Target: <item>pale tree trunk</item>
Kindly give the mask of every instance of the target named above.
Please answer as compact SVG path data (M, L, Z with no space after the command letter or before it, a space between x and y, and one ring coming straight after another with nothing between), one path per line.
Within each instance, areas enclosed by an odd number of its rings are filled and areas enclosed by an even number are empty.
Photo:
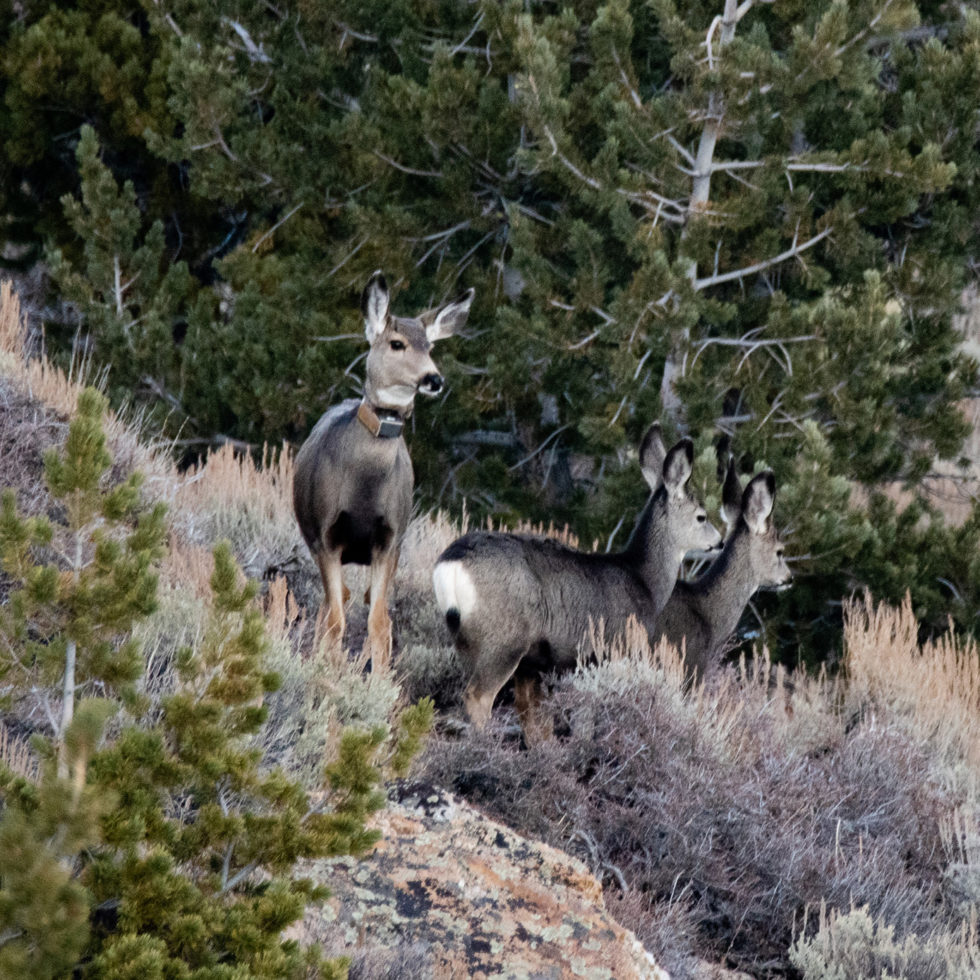
M69 775L69 766L65 736L74 716L76 685L77 647L75 640L69 640L66 646L65 663L62 686L62 702L58 736L57 774L60 779L67 779ZM78 588L83 560L83 549L82 534L76 532L74 563L72 571L73 587Z
M694 160L692 188L688 210L688 220L707 206L710 200L710 187L715 148L723 127L725 103L721 92L717 90L709 94L706 118ZM665 362L660 394L664 414L677 424L681 419L681 404L674 384L683 373L683 356L689 340L689 334L686 328L669 353ZM724 15L720 18L716 17L709 29L706 40L707 57L710 65L716 56L714 37L715 31L720 27L717 48L718 54L734 39L737 22L750 8L755 0L747 0L739 7L736 0L725 0ZM697 264L692 259L685 273L692 282L697 284ZM681 235L682 248L687 233Z

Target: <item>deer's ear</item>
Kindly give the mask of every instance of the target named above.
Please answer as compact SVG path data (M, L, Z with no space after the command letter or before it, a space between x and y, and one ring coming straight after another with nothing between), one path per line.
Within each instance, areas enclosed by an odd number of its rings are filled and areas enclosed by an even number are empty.
M471 304L475 294L475 289L471 288L454 300L438 310L430 320L423 315L423 320L426 324L426 334L430 344L443 339L459 331L467 320Z
M389 299L389 292L385 278L381 271L377 269L371 277L362 294L361 301L361 307L365 322L365 332L368 342L373 344L384 330L388 322Z
M661 425L657 422L653 422L645 433L640 445L639 454L641 468L645 479L652 490L656 490L662 481L663 475L663 468L666 452L662 439Z
M741 511L744 519L752 533L763 534L768 528L773 507L776 489L774 476L771 471L766 471L755 476L746 487L743 495Z
M663 467L663 482L670 495L676 496L682 493L692 473L693 468L694 448L692 440L688 438L683 438L667 454Z
M742 500L742 488L736 470L735 459L731 455L728 460L727 470L722 490L721 516L730 531L737 522L741 510Z

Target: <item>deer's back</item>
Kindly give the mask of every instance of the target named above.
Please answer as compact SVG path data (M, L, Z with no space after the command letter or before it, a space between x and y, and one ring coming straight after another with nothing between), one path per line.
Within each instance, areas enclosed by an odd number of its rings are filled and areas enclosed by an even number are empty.
M455 541L440 557L439 562L461 561L472 584L476 602L459 626L464 642L478 646L484 643L537 646L545 643L560 666L573 662L591 623L604 621L607 635L623 628L630 614L643 619L652 602L648 588L624 556L581 552L547 538L492 532L472 532Z

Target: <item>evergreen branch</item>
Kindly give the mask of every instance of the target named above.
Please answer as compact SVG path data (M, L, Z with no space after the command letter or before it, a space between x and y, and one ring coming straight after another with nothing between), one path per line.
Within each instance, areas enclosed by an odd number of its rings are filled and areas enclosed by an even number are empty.
M694 156L669 132L665 134L668 141L674 149L684 157L693 168L695 161Z
M653 212L655 225L661 217L670 222L676 224L684 224L686 217L687 211L677 200L671 199L650 190L640 192L628 191L619 187L618 192L632 203L638 204L648 212ZM664 208L673 208L673 213L664 213ZM656 202L656 208L652 207L649 198Z
M444 175L440 172L428 171L419 170L400 163L378 150L374 150L374 155L386 163L398 170L407 174L414 176L442 179Z
M450 51L450 57L454 56L462 51L466 50L468 43L481 27L484 17L484 13L482 10L475 20L471 30L461 42Z
M259 867L259 863L254 861L239 870L231 879L227 880L220 890L218 894L226 894L231 891Z
M602 185L595 179L587 176L560 151L556 139L551 131L550 127L544 126L544 134L550 143L552 148L552 152L567 169L575 176L591 188L597 191L603 190Z
M567 346L566 349L570 351L581 349L601 334L601 328L598 328L581 340Z
M628 76L620 60L619 54L617 49L614 46L612 50L613 59L619 71L624 86L630 95L636 109L642 109L642 100L638 92Z
M331 278L358 253L361 249L369 240L369 236L365 236L345 257L330 270L327 277ZM362 335L358 334L358 338Z
M41 689L36 686L32 686L31 693L36 696L43 709L53 732L57 734L58 728L58 723L53 710L51 704L47 691Z
M352 28L344 22L335 21L335 26L343 32L340 42L338 46L338 50L343 50L348 36L355 38L357 40L365 41L371 43L376 43L380 40L377 35L373 35L358 31Z
M709 287L752 275L779 264L791 258L797 257L805 251L811 248L830 235L833 227L828 227L810 239L800 244L794 243L789 249L773 257L743 268L724 273L716 274L709 277L694 280L692 285L695 291L699 291Z
M834 57L839 57L843 54L851 47L872 33L873 29L881 22L884 14L892 4L893 0L886 0L883 6L875 15L866 26L859 31L850 39L836 49L834 53Z
M536 456L551 442L562 432L569 428L572 423L566 423L555 430L545 439L530 453L507 469L513 471L521 467Z
M458 231L469 229L471 222L468 220L464 220L444 230L432 233L419 237L409 237L404 240L415 243L422 242L427 242L446 239L450 237Z
M692 369L701 353L711 346L725 346L743 348L747 350L738 366L740 368L746 357L757 350L769 346L780 346L787 343L808 342L818 340L817 334L803 335L786 338L750 338L750 334L756 333L765 327L758 327L739 338L708 338L699 343L695 354L691 362Z
M304 202L300 202L282 218L277 222L260 237L252 247L252 253L255 254L261 245L280 227L304 206Z

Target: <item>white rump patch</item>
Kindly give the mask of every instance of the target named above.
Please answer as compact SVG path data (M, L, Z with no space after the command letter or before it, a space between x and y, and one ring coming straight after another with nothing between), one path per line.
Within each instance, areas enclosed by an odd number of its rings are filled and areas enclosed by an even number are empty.
M463 563L459 561L446 561L437 563L433 572L433 585L438 606L444 614L451 609L456 609L459 613L461 622L465 622L477 607L477 594L472 578Z

